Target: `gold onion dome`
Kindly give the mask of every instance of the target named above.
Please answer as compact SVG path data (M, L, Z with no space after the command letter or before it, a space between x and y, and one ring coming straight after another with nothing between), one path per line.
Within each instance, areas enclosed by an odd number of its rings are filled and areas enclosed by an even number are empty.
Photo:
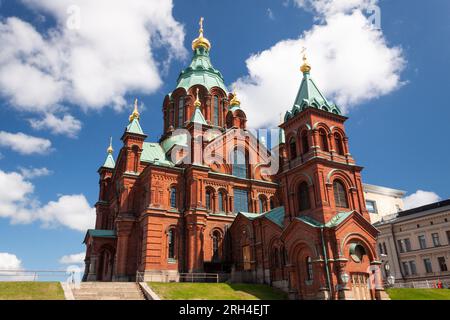
M303 63L301 67L300 68L301 72L304 73L309 73L311 69L311 65L308 63L307 59L306 54L303 54Z
M230 105L233 106L240 106L241 102L238 100L236 92L233 92L233 97L230 102Z
M140 114L138 110L138 100L136 99L135 98L134 109L132 113L129 117L129 122L131 122L135 119L139 120L140 118Z
M192 49L194 50L200 47L201 47L205 48L209 50L211 47L211 45L208 39L203 36L203 23L204 19L205 18L201 17L199 23L200 27L199 31L199 35L197 38L193 40L192 45Z
M114 150L113 151L112 144L112 137L110 137L110 143L108 149L107 147L107 152L108 154L112 154Z
M201 103L199 99L199 88L197 88L196 93L196 99L194 103L194 105L196 108L200 108L201 107Z

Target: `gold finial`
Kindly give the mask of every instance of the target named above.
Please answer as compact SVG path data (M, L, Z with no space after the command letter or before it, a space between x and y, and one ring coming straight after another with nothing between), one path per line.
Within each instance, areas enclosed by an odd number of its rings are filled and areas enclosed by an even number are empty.
M301 72L305 74L305 73L309 73L311 69L311 67L307 60L306 53L306 49L304 46L301 51L303 55L303 59L302 57L303 62L302 66L300 68Z
M113 151L112 144L112 137L110 137L110 143L108 149L107 147L107 152L108 154L112 154L114 150Z
M204 37L203 32L204 32L203 27L203 23L204 19L205 18L201 17L199 23L200 28L199 31L199 36L195 39L193 40L192 45L192 49L194 50L198 48L199 47L203 47L209 50L211 47L211 45L208 39Z
M134 105L134 109L132 113L129 117L129 122L131 122L135 119L139 120L140 118L140 114L138 110L138 100L136 97Z
M200 108L201 107L201 103L199 99L199 88L197 88L196 93L196 99L194 103L194 105L196 108Z
M233 97L230 102L230 106L240 106L241 102L238 100L237 95L235 91L233 91Z

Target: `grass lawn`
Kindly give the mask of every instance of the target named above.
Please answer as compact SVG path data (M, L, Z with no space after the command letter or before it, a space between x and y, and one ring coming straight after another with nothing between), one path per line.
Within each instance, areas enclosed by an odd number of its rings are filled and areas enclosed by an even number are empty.
M239 284L217 283L176 283L178 282L166 283L151 282L147 284L163 299L172 300L279 300L288 299L285 293L277 289L271 288L270 286L258 284Z
M402 288L390 288L386 290L392 300L450 300L450 289L424 289Z
M61 286L59 282L0 282L0 300L64 300L64 293Z

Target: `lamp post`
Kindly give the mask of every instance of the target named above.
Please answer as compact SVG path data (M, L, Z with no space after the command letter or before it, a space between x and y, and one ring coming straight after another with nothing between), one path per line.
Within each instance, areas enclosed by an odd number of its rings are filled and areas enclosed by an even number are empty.
M345 273L341 273L340 278L341 276L341 280L343 284L343 288L345 288L347 286L348 280L349 282L350 277L347 273L343 272Z
M395 282L395 277L392 275L391 275L387 277L387 281L390 286L393 286Z

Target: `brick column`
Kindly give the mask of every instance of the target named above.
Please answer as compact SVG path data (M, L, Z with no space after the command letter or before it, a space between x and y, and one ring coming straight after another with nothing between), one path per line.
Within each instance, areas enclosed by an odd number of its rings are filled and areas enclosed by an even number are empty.
M128 243L129 237L131 233L133 221L119 221L117 225L117 247L115 265L115 271L113 277L113 281L130 281L130 276L127 272Z

